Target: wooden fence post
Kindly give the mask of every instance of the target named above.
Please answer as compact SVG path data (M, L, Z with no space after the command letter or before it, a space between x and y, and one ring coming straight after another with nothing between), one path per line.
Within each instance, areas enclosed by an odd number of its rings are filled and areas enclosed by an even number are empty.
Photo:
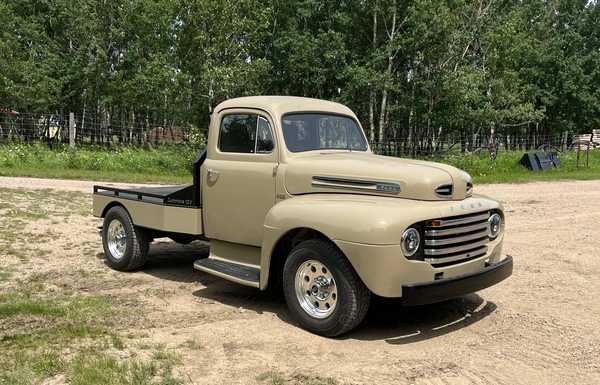
M75 121L75 117L73 112L69 112L69 144L71 149L75 149L75 136L76 132Z

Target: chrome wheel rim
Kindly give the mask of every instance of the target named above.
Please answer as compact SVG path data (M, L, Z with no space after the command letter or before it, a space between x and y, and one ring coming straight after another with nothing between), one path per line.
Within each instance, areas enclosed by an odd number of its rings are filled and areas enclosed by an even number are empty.
M322 319L331 315L335 309L337 302L337 287L332 274L329 268L321 262L314 260L309 260L302 263L298 268L295 277L295 291L298 302L304 311L312 317Z
M111 254L114 259L118 260L122 259L125 253L126 247L126 240L127 236L123 225L120 220L115 219L110 222L107 232L107 242L108 248Z

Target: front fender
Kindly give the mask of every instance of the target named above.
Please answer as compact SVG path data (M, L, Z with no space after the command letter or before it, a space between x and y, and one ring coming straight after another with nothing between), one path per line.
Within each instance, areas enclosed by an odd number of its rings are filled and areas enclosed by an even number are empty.
M261 290L267 287L272 252L277 243L288 231L299 228L309 228L320 232L337 244L346 243L376 246L381 250L390 247L398 250L402 232L411 225L422 220L465 214L500 207L496 201L480 196L476 196L460 201L421 201L389 197L346 194L308 194L283 200L271 208L265 219L263 243L261 253ZM372 290L364 271L364 256L358 256L346 249L346 256L366 285ZM401 254L394 252L394 258L404 258ZM371 263L378 264L376 259Z

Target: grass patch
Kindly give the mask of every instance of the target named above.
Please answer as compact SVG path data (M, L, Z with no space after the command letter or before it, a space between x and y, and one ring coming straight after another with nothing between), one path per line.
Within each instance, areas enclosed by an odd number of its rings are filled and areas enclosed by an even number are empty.
M66 364L62 357L65 349L71 350L91 339L102 339L114 335L110 327L115 313L109 298L96 296L69 296L59 293L48 293L41 282L34 279L26 282L18 281L15 286L0 293L0 349L3 353L0 357L0 384L22 385L37 384L42 379L63 372Z
M281 385L285 384L285 376L280 372L276 370L272 370L267 372L262 373L256 377L256 380L263 383L270 385Z
M40 293L40 283L26 284L21 283L15 288L7 292L0 294L0 321L9 326L8 331L0 333L0 348L9 350L36 349L42 347L64 346L72 340L108 336L112 334L109 330L109 322L113 314L111 303L107 297L91 297L55 295L49 298Z
M187 145L166 145L151 150L127 147L115 147L108 149L104 147L88 147L72 150L65 146L60 146L50 149L44 144L9 144L0 146L0 175L91 180L139 183L149 182L178 184L191 183L191 164L200 149ZM577 180L600 179L600 150L590 152L590 168L576 168L576 152L560 153L562 164L560 168L538 173L531 172L518 164L523 152L500 152L495 162L484 155L471 155L453 154L432 160L454 165L469 172L477 183L507 183L568 179Z
M61 317L66 317L71 320L78 320L98 314L105 314L110 311L110 304L107 298L103 297L48 298L35 298L29 293L24 293L13 292L0 295L0 318L12 317L18 315L31 315Z
M185 348L192 350L201 350L202 348L202 346L197 340L193 339L187 339L179 345L180 347Z
M272 371L265 372L257 376L256 380L267 385L338 385L338 383L335 379L328 377L311 376L300 374L295 374L291 376L287 376L277 370L270 370Z
M590 151L589 167L584 167L581 159L579 168L577 167L576 152L568 152L559 154L561 162L560 167L541 172L532 172L518 163L524 152L502 152L498 154L496 161L492 161L486 156L451 155L435 160L440 162L449 164L469 172L473 178L475 183L519 183L537 181L568 180L589 180L600 179L600 150Z
M11 354L7 357L0 359L0 367L6 366L0 376L0 384L23 385L28 385L36 382L37 378L44 378L56 375L64 370L65 363L61 356L56 352L52 351L43 351L39 352L18 352ZM3 361L10 362L10 365L2 365Z
M12 277L14 270L3 265L2 270L0 270L0 283L4 281L7 281Z
M52 169L44 168L40 169L26 168L8 168L0 166L0 176L26 177L59 179L63 179L86 180L112 182L135 183L181 184L186 184L191 183L192 177L187 174L182 175L172 174L154 174L150 172L105 171L78 170L60 169Z
M174 375L174 368L182 362L180 356L162 346L155 346L148 359L122 358L120 353L128 348L113 328L122 312L115 308L108 298L97 296L73 296L46 290L42 280L34 277L28 281L18 281L15 286L0 293L0 385L35 385L52 376L63 373L70 385L179 385L183 382Z
M200 149L187 145L162 146L152 150L129 147L113 147L109 149L102 147L89 147L70 149L66 146L55 146L54 150L43 144L8 144L0 146L0 175L7 176L19 176L124 182L187 183L191 180L191 165Z
M183 383L173 375L172 367L161 362L153 360L146 362L131 359L125 360L118 360L107 355L106 354L81 354L72 361L67 372L67 379L70 385L179 385Z

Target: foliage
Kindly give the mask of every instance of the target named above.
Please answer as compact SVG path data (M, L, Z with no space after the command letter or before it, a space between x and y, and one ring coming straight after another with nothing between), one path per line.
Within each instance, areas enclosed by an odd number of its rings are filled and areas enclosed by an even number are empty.
M415 140L443 138L452 135L547 135L564 131L589 131L600 126L600 9L596 1L580 0L519 1L415 0L404 1L302 0L281 1L235 0L185 0L51 1L16 0L0 4L0 106L28 112L65 113L72 111L121 132L123 140L128 127L206 127L211 110L223 99L252 94L283 94L325 98L347 103L358 113L372 141L403 137Z

